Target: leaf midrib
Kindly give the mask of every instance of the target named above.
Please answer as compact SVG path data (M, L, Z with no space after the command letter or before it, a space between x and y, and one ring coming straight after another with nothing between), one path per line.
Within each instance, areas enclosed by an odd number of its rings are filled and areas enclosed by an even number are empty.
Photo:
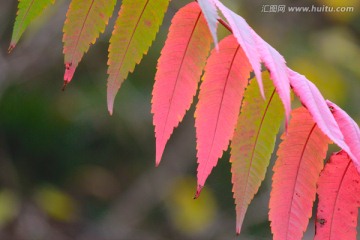
M227 74L225 83L224 88L223 92L222 90L222 95L217 114L217 118L215 124L215 130L213 135L212 138L210 150L208 153L207 157L204 159L206 159L204 167L200 170L202 170L200 176L201 176L206 169L209 161L209 158L213 150L213 146L215 138L216 134L217 135L219 116L220 118L220 113L222 109L223 101L229 78L230 74L232 71L233 65L238 52L240 48L240 45L238 44L232 59L231 62L228 73Z
M116 80L118 77L120 73L120 70L122 66L129 49L130 45L132 42L132 40L139 25L139 23L142 18L148 4L150 0L147 0L145 4L137 21L133 30L130 38L125 49L125 51L120 62L118 70L115 75L114 79Z
M176 90L178 84L178 80L180 75L180 73L182 70L182 68L184 61L185 58L188 53L188 50L190 43L193 39L192 38L196 28L197 28L198 24L199 21L202 14L201 11L200 11L197 18L190 36L190 40L189 40L185 49L185 53L182 58L178 73L177 74L174 87L173 88L170 100L170 104L168 109L164 126L162 131L162 135L160 139L160 141L162 144L164 135L168 120L168 117L171 110L170 110L172 106L174 94Z
M332 235L334 219L335 207L337 205L338 199L340 194L339 194L341 189L343 185L343 182L349 167L350 167L351 161L350 159L343 173L342 172L342 176L338 186L339 186L338 189L334 203L332 210L333 209L331 216L331 221L329 237L331 240L331 235Z
M296 187L298 183L298 177L300 169L300 164L301 166L303 162L302 160L304 156L305 152L306 149L310 140L311 136L314 132L315 129L317 125L316 122L311 129L305 142L302 150L299 163L297 168L294 187L293 188L291 196L290 207L289 212L292 212L294 201L294 196ZM288 239L290 220L290 216L291 218L292 214L288 214L287 224L286 229L286 238L284 239Z
M76 40L76 43L74 47L73 51L71 51L71 55L70 59L71 59L69 63L71 63L72 64L74 60L75 51L77 50L80 39L82 36L85 25L90 13L90 11L91 11L95 0L92 0L87 12L86 13L85 18L82 24L80 31Z
M254 147L253 147L250 159L250 165L249 170L247 173L246 180L245 182L247 183L250 176L250 171L251 167L253 164L254 157L255 151L260 133L261 130L267 113L268 109L269 108L275 93L275 89L274 89L270 98L269 99L268 103L264 111L264 113L261 119L260 125L258 129L254 144ZM246 183L244 191L244 195L246 194L248 186ZM242 203L244 202L245 198L243 198L241 202Z

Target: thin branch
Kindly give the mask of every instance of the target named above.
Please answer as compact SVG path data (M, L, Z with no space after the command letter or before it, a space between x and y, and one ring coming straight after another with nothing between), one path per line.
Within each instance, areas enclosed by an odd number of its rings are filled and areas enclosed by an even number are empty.
M232 29L231 28L223 19L219 18L217 19L219 23L225 27L226 29L232 33L233 33Z

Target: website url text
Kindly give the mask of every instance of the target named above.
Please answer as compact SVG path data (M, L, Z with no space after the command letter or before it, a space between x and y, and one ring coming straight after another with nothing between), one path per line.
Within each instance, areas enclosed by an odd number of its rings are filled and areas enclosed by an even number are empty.
M321 13L326 12L324 13L340 12L338 13L354 12L354 7L350 6L335 7L323 5L321 6L314 5L310 6L296 6L276 5L262 5L262 7L261 12L266 13L283 13L287 12L300 13Z

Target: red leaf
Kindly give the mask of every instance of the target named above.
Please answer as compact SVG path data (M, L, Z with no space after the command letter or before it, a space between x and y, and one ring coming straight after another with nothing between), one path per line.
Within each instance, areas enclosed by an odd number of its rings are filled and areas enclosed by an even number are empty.
M222 156L222 152L227 149L230 140L233 134L239 113L241 103L243 96L244 90L248 83L251 67L242 49L234 37L231 35L222 40L219 44L219 51L213 50L207 62L199 96L199 100L195 114L196 118L195 124L196 128L197 141L198 175L197 173L198 181L197 197L206 180L212 169L217 163L218 158Z
M302 75L288 68L290 82L294 92L298 96L302 103L309 111L313 117L318 126L330 139L340 147L347 152L350 152L348 145L344 142L344 138L337 123L334 118L334 117L329 109L325 100L316 86Z
M333 116L334 116L344 136L345 142L350 148L350 150L348 153L353 161L359 172L360 172L360 132L359 128L357 124L348 114L335 104L329 101L327 101L328 106L332 109Z
M317 192L319 196L319 201L317 213L315 240L347 240L356 239L356 231L358 212L358 208L360 205L360 177L353 163L344 150L332 156L322 172L318 182L318 187Z
M210 50L211 36L202 12L197 3L193 2L180 9L178 13L174 16L166 42L158 62L157 70L153 92L152 107L152 113L154 113L154 121L156 136L156 165L159 164L166 144L172 133L174 128L179 124L192 102L208 55Z
M289 126L287 132L282 135L282 142L277 153L278 157L273 170L274 170L272 189L270 199L270 207L269 218L271 222L271 228L274 235L274 239L301 239L303 233L306 229L310 217L312 213L312 207L316 194L316 184L320 172L323 167L323 159L325 158L329 141L314 121L312 117L306 109L302 107L293 111Z

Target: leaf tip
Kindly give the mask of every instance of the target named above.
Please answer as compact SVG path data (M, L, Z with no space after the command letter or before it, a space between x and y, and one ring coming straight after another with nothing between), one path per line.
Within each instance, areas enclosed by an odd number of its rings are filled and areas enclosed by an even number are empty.
M113 107L111 106L112 107L108 106L108 111L110 116L114 115L113 114Z
M107 89L107 104L109 113L111 116L113 112L113 108L116 95L121 85L122 84L118 81L115 81L111 75L110 75L108 80Z
M109 111L110 116L112 116L113 112L114 97L112 97L112 96L108 94L107 101L108 113Z
M75 67L71 65L73 64L71 63L65 63L65 68L64 81L69 82L72 80L75 70Z
M158 167L160 163L161 159L161 155L160 157L157 153L156 156L155 168L156 167Z
M265 92L261 69L261 65L260 62L258 66L254 66L253 64L252 68L253 68L248 77L248 82L254 76L255 76L256 81L257 81L260 93L264 101L266 100ZM247 59L249 59L248 57ZM254 75L252 75L253 73Z
M112 115L113 113L114 98L114 94L111 94L111 92L108 88L107 99L107 105L109 114Z
M236 235L239 236L241 231L242 223L242 221L238 221L237 219L236 226Z
M15 48L16 44L12 43L9 45L8 51L9 55L11 53L14 48Z
M162 156L164 151L164 147L165 147L163 142L161 138L156 137L156 163L155 163L157 168L158 167L161 161Z
M196 192L194 198L195 199L196 199L200 196L203 186L199 184L198 183Z
M262 78L261 71L256 71L256 73L254 69L255 74L259 87L261 95L264 101L265 100L266 100L265 92L264 89L263 82Z
M285 118L285 125L284 123L285 127L285 133L287 133L288 129L289 122L290 120L290 116L288 117L287 115Z
M157 167L161 164L160 163L161 158L158 158L158 155L156 155L155 167Z
M64 80L63 86L61 90L64 91L65 91L66 87L69 82L69 81Z

